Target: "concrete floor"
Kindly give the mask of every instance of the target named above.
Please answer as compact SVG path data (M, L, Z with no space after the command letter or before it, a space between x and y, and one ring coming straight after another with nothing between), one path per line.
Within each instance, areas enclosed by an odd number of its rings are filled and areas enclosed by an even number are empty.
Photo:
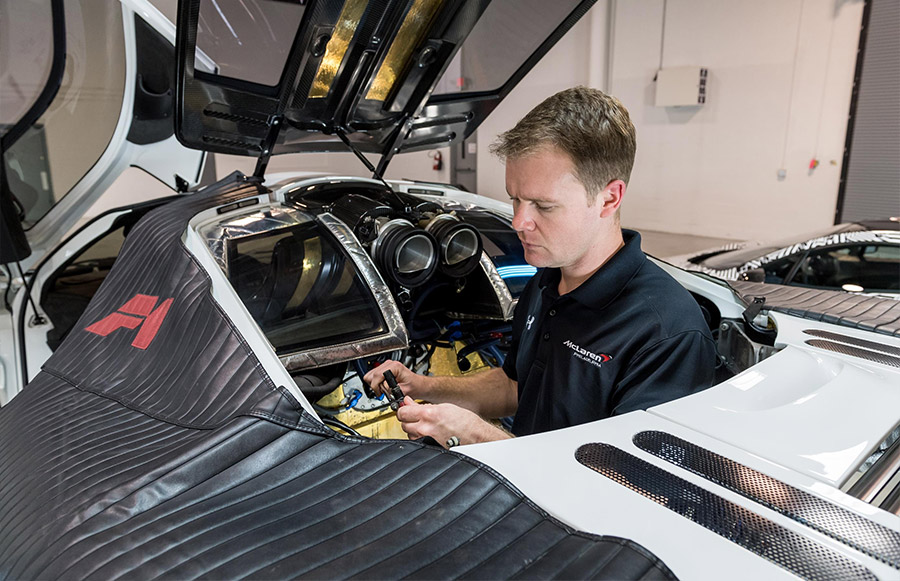
M692 252L724 245L737 240L663 232L648 230L639 230L642 239L641 246L645 253L658 258L662 258Z

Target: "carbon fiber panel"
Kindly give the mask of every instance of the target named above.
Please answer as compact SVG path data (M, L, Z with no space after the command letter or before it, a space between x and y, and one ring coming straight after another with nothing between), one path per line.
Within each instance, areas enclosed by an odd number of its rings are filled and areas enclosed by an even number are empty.
M827 339L876 351L900 357L900 348L895 347L876 342L821 330L810 329L802 331L806 334L823 339Z
M900 570L900 534L821 498L789 485L756 470L669 434L656 431L645 431L634 436L633 441L637 447L778 512L886 563Z
M576 459L582 464L779 566L805 579L815 580L850 579L876 579L871 571L824 546L783 527L763 517L611 445L598 443L582 445L576 452Z
M816 339L805 340L805 344L818 348L827 350L879 363L886 365L900 368L900 358L889 355L831 341Z

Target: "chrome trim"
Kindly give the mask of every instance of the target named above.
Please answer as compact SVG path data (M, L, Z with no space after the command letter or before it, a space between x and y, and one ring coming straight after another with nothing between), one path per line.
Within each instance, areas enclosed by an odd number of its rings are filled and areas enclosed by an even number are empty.
M900 470L900 440L894 440L890 445L886 446L884 450L878 449L881 454L879 458L863 472L855 482L845 490L846 493L871 504Z
M298 188L310 186L323 183L341 183L345 182L354 183L368 183L383 187L383 182L374 179L350 176L336 176L324 175L324 176L290 177L270 185L269 187L273 190L273 198L283 203L287 195Z
M512 319L517 302L512 296L508 287L501 277L494 264L486 252L482 251L480 262L481 267L494 291L500 304L503 319L507 321Z
M269 231L313 222L316 218L309 213L279 205L275 206L262 206L256 205L244 212L228 214L218 220L203 225L196 231L205 242L216 262L227 276L228 270L227 257L225 253L225 241L253 235Z
M328 213L317 215L317 220L335 237L350 256L363 279L373 294L388 328L385 333L357 341L337 344L279 357L289 371L318 367L346 361L408 347L408 334L401 314L388 287L358 240L344 223Z

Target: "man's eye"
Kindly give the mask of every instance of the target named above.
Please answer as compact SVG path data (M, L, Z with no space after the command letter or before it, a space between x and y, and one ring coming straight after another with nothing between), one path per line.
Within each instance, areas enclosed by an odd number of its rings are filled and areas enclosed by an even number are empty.
M535 204L535 207L540 211L545 211L543 212L549 211L553 209L553 206L546 205L540 204Z

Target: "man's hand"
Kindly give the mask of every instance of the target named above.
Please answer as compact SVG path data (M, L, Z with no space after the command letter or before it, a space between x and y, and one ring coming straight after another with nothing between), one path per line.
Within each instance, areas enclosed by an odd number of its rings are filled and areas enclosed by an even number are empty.
M393 374L402 392L406 395L419 399L425 399L425 394L422 388L426 378L413 372L401 363L393 360L388 360L371 370L363 377L363 381L369 384L376 395L383 393L390 394L390 387L384 379L384 372L390 370Z
M473 412L452 404L419 404L406 395L401 406L397 411L397 417L400 421L402 428L412 440L429 436L445 447L449 447L448 440L454 436L459 439L459 444L469 444L510 438L512 436L490 424Z

